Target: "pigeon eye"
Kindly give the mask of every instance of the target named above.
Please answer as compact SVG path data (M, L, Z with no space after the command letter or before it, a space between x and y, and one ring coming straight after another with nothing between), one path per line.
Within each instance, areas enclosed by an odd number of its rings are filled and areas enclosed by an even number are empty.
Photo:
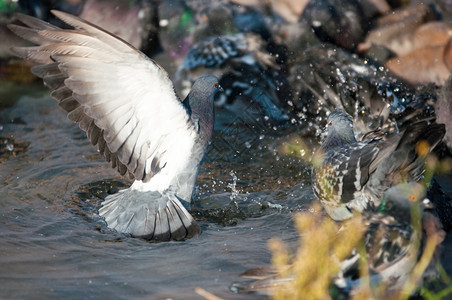
M330 121L328 125L331 126L334 124Z
M409 197L410 202L411 201L415 201L416 199L416 198L412 193Z
M220 85L217 83L216 83L214 84L214 88L216 88Z

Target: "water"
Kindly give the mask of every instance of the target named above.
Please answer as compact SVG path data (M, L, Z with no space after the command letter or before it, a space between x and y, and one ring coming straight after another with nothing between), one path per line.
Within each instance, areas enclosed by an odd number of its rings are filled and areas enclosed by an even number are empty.
M131 183L119 175L101 158L80 129L66 118L65 114L49 96L33 98L25 95L11 108L0 111L0 151L4 159L0 166L0 298L102 298L203 299L194 291L198 287L225 299L256 299L264 296L235 294L230 291L230 284L240 281L239 274L248 269L268 265L272 256L267 247L268 240L276 237L293 246L297 244L298 235L293 226L292 217L294 213L307 210L313 199L308 168L303 160L282 154L279 146L295 132L269 130L265 132L262 126L241 123L231 112L217 110L217 120L214 138L200 172L192 212L202 228L201 236L183 242L153 243L125 236L108 229L96 213L106 192L127 186ZM448 274L452 274L452 239L449 235L443 245L443 265Z
M126 186L131 183L123 178L103 160L85 138L85 134L66 118L65 114L49 96L35 98L23 97L11 108L0 111L1 137L17 144L17 154L0 164L0 298L99 298L202 299L194 291L198 286L220 297L231 299L258 298L262 296L233 294L229 289L232 282L239 280L239 274L248 269L270 264L271 254L267 247L268 240L276 237L294 245L298 237L292 222L293 212L306 211L313 198L309 181L309 170L301 160L278 153L278 145L286 138L260 134L255 138L249 134L246 146L238 136L246 135L249 128L240 124L231 127L232 114L221 110L217 112L216 137L211 146L217 147L208 154L200 172L192 211L202 228L201 236L183 242L153 243L125 236L107 229L96 213L102 199L108 190ZM236 135L223 134L233 127ZM226 142L228 147L218 147ZM229 137L226 141L220 137Z

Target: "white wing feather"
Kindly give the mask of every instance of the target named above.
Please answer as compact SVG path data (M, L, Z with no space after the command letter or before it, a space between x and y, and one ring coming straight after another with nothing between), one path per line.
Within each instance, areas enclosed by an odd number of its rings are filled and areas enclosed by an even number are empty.
M176 173L186 164L186 160L181 153L189 153L194 144L197 132L180 100L175 93L173 85L165 70L126 42L98 27L76 17L62 12L51 11L60 19L76 29L64 30L27 16L21 14L18 19L30 27L10 25L10 29L24 38L41 46L35 47L12 48L13 53L43 65L35 69L35 74L44 78L45 83L55 90L53 95L68 112L68 117L79 123L81 128L87 132L93 144L97 143L100 151L123 174L126 169L135 179L147 182L164 167L164 174Z

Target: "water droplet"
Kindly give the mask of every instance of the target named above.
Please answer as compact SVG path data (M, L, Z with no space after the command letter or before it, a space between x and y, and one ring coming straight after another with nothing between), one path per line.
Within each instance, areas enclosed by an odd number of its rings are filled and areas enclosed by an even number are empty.
M159 25L160 27L164 27L168 26L169 22L167 19L163 19L159 21Z
M231 193L230 200L233 201L236 197L238 195L238 191L236 190L236 186L238 179L236 175L232 169L230 173L229 173L232 177L233 182L232 183L228 183L227 187L231 189Z

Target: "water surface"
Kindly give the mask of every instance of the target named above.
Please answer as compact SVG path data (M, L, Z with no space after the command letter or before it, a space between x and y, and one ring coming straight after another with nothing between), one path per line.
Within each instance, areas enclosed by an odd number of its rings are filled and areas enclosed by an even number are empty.
M130 181L121 177L101 158L80 129L66 118L65 114L49 96L37 97L23 96L15 105L0 112L2 142L10 149L16 144L18 152L0 165L0 297L29 298L171 298L175 299L200 298L194 291L198 286L220 297L229 299L256 298L261 296L232 294L229 289L231 283L239 279L238 275L247 269L270 264L271 254L267 248L267 240L276 237L293 244L299 236L293 227L292 216L294 212L307 210L313 198L309 181L309 169L300 159L281 155L278 151L278 146L285 136L278 138L276 134L247 135L248 128L242 124L231 125L237 120L230 112L217 110L216 136L200 172L192 211L202 227L202 235L183 242L153 243L119 234L108 229L96 213L102 199L107 193L129 185Z

